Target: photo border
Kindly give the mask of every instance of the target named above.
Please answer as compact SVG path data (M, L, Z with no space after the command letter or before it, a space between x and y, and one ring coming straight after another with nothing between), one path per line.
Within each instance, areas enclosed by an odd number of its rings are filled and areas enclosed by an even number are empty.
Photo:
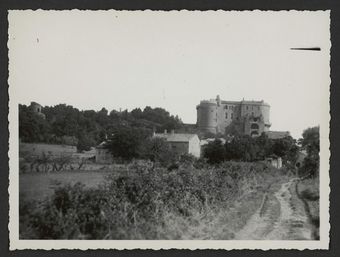
M334 131L334 128L339 128L339 125L335 124L337 121L335 117L334 110L337 109L335 105L336 99L339 95L334 86L335 82L339 81L334 71L335 66L339 69L338 59L339 55L338 53L337 55L335 49L338 49L339 36L334 39L335 35L334 30L339 27L339 23L338 14L339 6L334 6L338 8L330 7L330 1L326 1L322 8L314 6L310 4L305 4L311 8L305 8L312 11L312 7L318 9L316 10L323 9L331 9L331 31L334 31L331 34L332 40L331 38L332 43L331 54L331 78L332 80L330 101L332 105L331 108L331 115L332 115L330 127L330 136L331 134L330 146L332 151L330 167L331 167L330 177L332 178L331 183L332 192L331 190L330 200L332 201L333 197L336 193L337 187L333 186L339 181L339 175L332 171L336 165L334 158L336 147L336 145L332 144L332 141L335 142L333 138L337 138ZM7 120L8 108L9 107L5 105L8 103L8 98L7 91L6 87L0 87L5 93L1 95L0 101L1 105L1 121L4 120L5 121ZM8 162L6 148L8 147L1 147L1 166L2 170L8 170ZM2 126L3 124L6 125L7 122L1 122L1 132L0 141L5 146L7 145L6 140L8 140L8 126ZM6 76L1 77L2 80L7 77L8 71L6 70L8 62L8 58L3 58L1 67L1 74ZM48 1L47 4L47 8L43 6L42 9L68 9L65 6L65 1L62 2L61 7L62 8L54 6L54 8L48 7L48 4L52 5L52 6L56 4ZM336 244L334 244L334 240L336 240L336 238L332 232L331 244L330 247L330 251L322 251L323 254L331 252L332 249L336 248ZM7 2L7 9L14 9L18 8L18 1L12 1L15 3L10 4L9 6ZM8 212L6 214L6 209L8 210L8 203L7 204L7 208L3 208L1 210L1 217L7 217L8 222ZM4 175L6 176L1 179L1 183L5 183L8 187L8 172ZM204 7L210 10L216 8L216 1L211 1L213 2L210 9L206 3ZM2 199L2 203L9 202L7 197L6 193L1 195ZM122 3L123 9L129 9L129 7L126 8L126 0L123 4L121 1L114 1ZM335 214L334 213L335 208L340 209L336 206L331 206L331 213ZM89 4L84 1L74 1L71 5L75 2L80 3L78 2L83 2L83 5L87 6ZM206 1L195 1L195 5L192 6L197 6L197 3L204 4ZM235 1L229 1L233 3L231 7L232 10L237 10L237 8L233 8L232 6L235 6ZM106 9L119 9L117 6L111 6ZM333 223L336 216L331 214L331 220ZM338 227L332 223L331 231L334 232L334 227ZM137 7L143 9L140 3L139 5L136 4L133 8ZM7 189L6 185L1 184L1 189ZM23 5L21 1L21 5L25 6L24 9L29 8L27 4ZM2 25L9 25L5 22L1 24L1 28L5 27ZM3 239L8 237L8 230L6 235L4 233ZM4 12L1 10L1 18L3 21L3 16ZM282 4L275 3L274 5L278 6L282 6ZM92 6L93 8L104 9L103 7L96 7ZM1 35L2 42L4 38L3 32ZM241 9L246 8L248 7L244 7L244 1L241 8ZM152 1L157 7L157 1ZM250 1L245 1L251 6L253 5L249 3ZM313 254L320 252L318 251L313 251ZM171 9L171 4L166 6ZM226 10L226 9L219 7L218 9ZM3 46L1 44L1 50L4 50ZM192 10L191 8L186 8L184 9ZM2 85L6 85L8 83L2 83ZM30 1L27 3L34 2L35 1ZM11 5L15 6L8 8ZM148 9L155 9L153 8L145 8ZM182 9L183 7L176 7ZM293 9L299 9L297 8L293 7ZM269 9L274 10L273 7ZM256 10L257 9L261 9L259 6ZM130 3L133 1L127 1ZM264 2L268 3L268 1L264 1ZM283 7L279 7L280 10ZM7 219L1 219L3 221ZM2 228L0 232L3 232ZM8 240L7 242L7 248L8 246ZM25 252L24 250L19 252ZM3 172L1 175L4 176ZM215 2L215 7L213 6ZM288 9L292 9L290 8L286 7ZM203 10L202 8L198 10ZM207 241L204 241L205 244ZM87 7L84 9L88 9ZM4 243L1 245L5 245ZM7 13L6 18L7 20ZM258 3L258 1L255 2ZM2 211L5 210L5 212ZM2 214L5 213L5 215Z

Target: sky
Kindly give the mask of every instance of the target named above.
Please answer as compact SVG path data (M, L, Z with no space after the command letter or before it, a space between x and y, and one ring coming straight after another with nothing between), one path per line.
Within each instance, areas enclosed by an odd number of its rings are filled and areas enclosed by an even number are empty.
M71 105L81 110L90 109L99 110L103 107L109 110L143 108L147 106L164 108L172 114L177 115L186 123L196 123L196 106L201 100L215 98L218 94L222 100L238 101L243 100L263 100L271 105L270 116L271 130L290 131L293 137L299 138L304 129L315 125L328 126L323 121L329 110L329 58L330 39L329 24L329 11L308 12L290 11L273 12L179 11L166 12L162 11L34 11L9 11L9 83L12 100L27 105L33 100L44 106L51 106L63 103ZM320 47L322 51L305 51L291 50L292 47Z

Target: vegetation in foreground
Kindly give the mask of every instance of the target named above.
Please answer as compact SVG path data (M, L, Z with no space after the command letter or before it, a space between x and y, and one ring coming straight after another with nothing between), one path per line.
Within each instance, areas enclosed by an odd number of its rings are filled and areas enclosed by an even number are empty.
M105 183L97 188L87 188L80 184L72 186L66 186L56 189L53 196L40 202L20 202L20 239L175 239L233 239L237 231L243 227L251 215L260 207L264 194L269 188L279 184L288 179L285 171L276 169L261 163L226 162L218 166L202 168L184 164L172 171L160 167L156 169L151 162L130 165L125 169L121 170L118 176L109 176Z

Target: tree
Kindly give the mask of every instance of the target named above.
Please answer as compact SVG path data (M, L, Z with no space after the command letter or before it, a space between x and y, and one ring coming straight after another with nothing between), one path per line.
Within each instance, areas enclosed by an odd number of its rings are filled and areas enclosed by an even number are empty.
M151 134L151 131L143 129L134 128L128 127L121 127L115 131L113 135L109 139L107 145L107 149L109 149L112 154L116 157L120 157L126 160L130 160L134 158L139 158L143 156L143 146L148 138Z
M177 157L176 153L173 152L170 148L165 139L157 137L153 137L155 138L148 138L145 145L144 150L144 157L154 162L158 162L159 163L163 166L165 167L176 161Z
M225 148L221 140L217 139L216 138L213 142L209 142L208 145L206 145L203 152L203 156L208 159L208 163L213 164L215 164L223 162L225 160L226 152Z
M47 121L43 118L31 111L27 106L23 105L19 105L19 136L23 142L48 142L50 139L50 134L51 128Z
M246 135L242 135L238 136L235 136L233 140L225 145L226 153L226 159L229 160L240 160L249 162L250 161L255 161L259 159L259 156L260 148L256 142L256 140L250 136Z
M95 139L90 135L84 132L81 132L78 136L79 139L77 145L77 149L79 152L86 151L90 150L92 146L94 146L96 143Z
M307 150L307 156L304 160L303 164L300 170L300 173L307 174L313 177L318 175L319 167L319 149L320 151L319 127L313 127L305 130L302 135L303 136L299 141L302 147L303 148Z
M305 130L304 131L300 140L299 138L299 142L301 145L301 147L306 149L307 151L307 153L318 152L319 152L320 147L319 138L319 128L318 126L316 127L309 128Z
M279 139L273 140L273 150L272 150L274 154L280 157L286 157L290 154L294 153L295 150L295 154L297 149L296 142L291 136L287 136L287 137Z

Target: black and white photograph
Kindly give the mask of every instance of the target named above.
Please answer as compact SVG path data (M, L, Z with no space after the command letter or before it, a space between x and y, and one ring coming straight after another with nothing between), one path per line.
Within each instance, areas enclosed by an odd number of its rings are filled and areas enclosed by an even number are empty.
M330 11L162 11L10 10L8 14L9 84L9 206L10 249L272 249L329 249L329 147L330 47Z

